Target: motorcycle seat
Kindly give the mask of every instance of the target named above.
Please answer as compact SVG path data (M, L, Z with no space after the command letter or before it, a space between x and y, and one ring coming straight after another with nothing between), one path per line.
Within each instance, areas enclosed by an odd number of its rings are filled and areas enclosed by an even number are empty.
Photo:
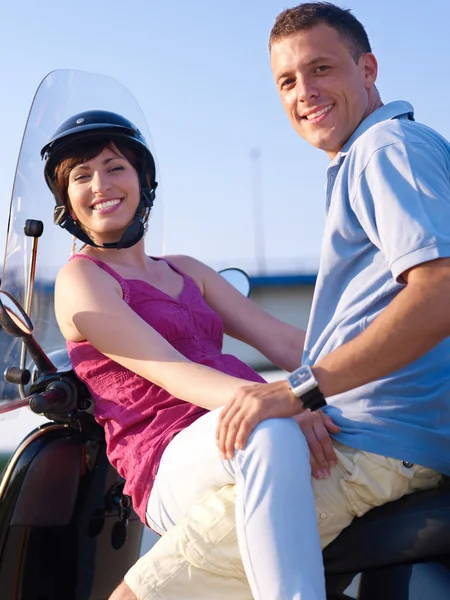
M450 555L450 487L442 487L438 489L413 494L391 503L374 509L362 517L354 520L352 524L341 533L338 538L325 549L323 555L327 576L331 575L354 574L375 568L432 561L439 561L439 556Z

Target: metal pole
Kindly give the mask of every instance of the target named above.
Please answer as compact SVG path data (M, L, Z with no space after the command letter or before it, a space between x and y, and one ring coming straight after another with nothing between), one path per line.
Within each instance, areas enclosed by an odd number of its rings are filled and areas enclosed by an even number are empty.
M254 148L250 150L250 155L252 170L252 194L253 216L253 225L256 263L257 274L262 274L266 273L265 241L263 205L262 186L261 153L260 148Z
M27 283L25 302L25 311L31 320L32 302L35 278L38 243L39 238L43 232L43 222L38 220L27 219L24 228L24 235L32 238L32 246L29 269ZM26 364L27 350L25 344L22 343L20 362L20 368L24 369ZM18 384L20 397L23 398L25 394L24 387L22 384Z
M36 266L36 262L38 243L38 238L33 236L32 241L32 248L31 257L28 276L26 293L25 302L25 311L31 320L31 311L35 277ZM20 362L20 367L21 369L25 368L27 352L25 345L22 343L21 355ZM23 386L21 389L21 395L23 392Z

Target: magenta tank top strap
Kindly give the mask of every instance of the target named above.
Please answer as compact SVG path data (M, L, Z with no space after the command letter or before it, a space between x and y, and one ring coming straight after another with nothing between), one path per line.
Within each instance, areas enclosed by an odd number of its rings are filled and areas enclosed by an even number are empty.
M187 273L182 270L174 263L170 260L165 257L150 257L153 258L157 258L157 260L161 260L167 263L173 270L177 272L186 280L190 282L194 285L195 289L200 292L199 286L198 285Z
M114 278L118 281L122 289L123 295L123 299L128 305L130 297L130 294L128 282L117 272L102 261L82 254L76 254L71 256L69 260L77 258L82 258L91 261L104 270Z

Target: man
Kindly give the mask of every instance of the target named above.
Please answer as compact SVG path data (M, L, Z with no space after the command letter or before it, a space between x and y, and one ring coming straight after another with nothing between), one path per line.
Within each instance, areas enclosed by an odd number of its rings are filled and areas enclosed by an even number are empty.
M327 170L326 206L327 216L320 267L305 344L303 367L286 381L260 386L254 392L245 389L224 408L218 430L218 444L225 455L244 445L249 433L264 416L264 407L278 396L294 394L306 401L327 399L326 413L340 429L334 431L320 413L307 413L297 419L309 443L319 530L324 548L356 517L377 506L418 490L437 486L442 473L450 475L450 377L450 314L447 307L450 290L450 145L434 131L413 121L413 107L405 101L383 105L375 84L378 66L363 26L347 11L327 3L306 3L280 13L270 35L271 66L282 104L295 131L310 144L326 152L332 162ZM125 579L140 598L249 598L233 532L233 487L208 495L129 572ZM136 598L124 583L111 598Z

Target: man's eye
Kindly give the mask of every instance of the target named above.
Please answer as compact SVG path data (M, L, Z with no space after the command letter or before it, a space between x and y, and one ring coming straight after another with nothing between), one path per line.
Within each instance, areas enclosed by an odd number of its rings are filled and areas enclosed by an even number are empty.
M319 65L315 70L315 72L321 73L326 71L329 70L330 67L326 65Z
M284 89L291 87L292 87L293 84L295 84L295 79L293 78L289 78L282 80L282 81L279 88Z

